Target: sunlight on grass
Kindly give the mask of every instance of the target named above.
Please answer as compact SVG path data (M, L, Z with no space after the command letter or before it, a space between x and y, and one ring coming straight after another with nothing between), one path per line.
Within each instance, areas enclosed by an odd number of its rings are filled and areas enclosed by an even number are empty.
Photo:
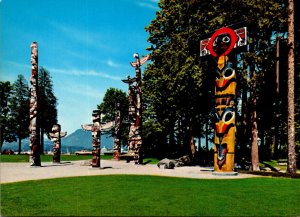
M0 155L0 161L3 162L29 162L29 155ZM61 155L61 161L71 161L84 160L88 160L92 159L92 155ZM51 155L41 155L41 162L52 162L53 158L53 156ZM104 160L108 160L112 159L112 156L110 155L101 155L101 159Z
M149 176L136 176L112 175L108 176L80 177L21 182L10 184L3 184L1 188L2 214L12 216L24 215L35 216L39 215L56 216L63 216L67 215L86 216L94 215L101 216L203 216L295 216L300 215L299 199L300 191L300 179L272 178L259 178L232 180L203 180Z

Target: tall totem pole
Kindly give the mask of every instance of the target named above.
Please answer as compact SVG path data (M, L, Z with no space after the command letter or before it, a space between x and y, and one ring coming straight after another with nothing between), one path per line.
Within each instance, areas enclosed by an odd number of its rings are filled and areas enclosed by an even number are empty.
M134 82L136 81L136 78L130 78L130 76L128 76L127 79L122 80L123 82L128 84L129 88L128 89L129 109L128 111L129 117L129 122L130 126L129 126L128 145L128 154L134 156L135 154L135 141L136 123L136 98Z
M38 112L38 97L37 93L38 85L38 46L37 42L33 42L31 45L31 66L32 64L30 82L31 86L30 91L30 124L29 128L30 132L30 145L29 145L31 150L30 155L30 165L33 166L41 166L40 152L39 148L40 144L39 135Z
M214 33L211 38L200 41L200 56L202 57L210 54L216 59L216 71L215 94L215 112L216 120L215 124L214 167L214 172L225 172L230 173L234 171L235 136L236 130L236 85L236 74L234 65L235 57L232 52L233 48L246 45L247 43L247 31L246 27L235 30L227 27L223 27Z
M114 137L114 148L113 159L116 160L120 160L121 150L120 138L121 130L120 132L121 122L120 105L118 102L116 106L115 119L115 125L114 130L115 128Z
M61 138L65 137L67 134L67 132L61 132L61 126L58 124L54 124L52 128L52 132L50 133L49 133L51 140L52 142L53 140L53 163L60 163L61 149Z
M90 131L92 132L92 144L93 148L92 153L93 156L92 161L92 167L96 167L100 168L100 154L101 136L100 126L101 120L101 114L100 110L94 110L92 114L92 124L86 124L81 126L83 130Z
M129 154L133 152L134 160L136 164L143 164L142 147L142 94L142 90L141 67L149 58L149 54L141 59L136 52L133 57L137 60L134 62L130 62L131 66L135 68L136 73L136 77L131 79L128 75L128 80L121 80L124 82L129 84L129 108L130 126L128 144L128 148ZM134 86L134 82L137 84Z

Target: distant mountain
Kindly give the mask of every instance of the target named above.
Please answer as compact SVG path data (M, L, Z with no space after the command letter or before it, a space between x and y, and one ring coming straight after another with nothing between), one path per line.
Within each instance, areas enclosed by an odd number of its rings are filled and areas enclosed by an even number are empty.
M83 149L92 150L92 136L91 132L85 131L81 129L78 129L73 133L61 139L61 146L62 152L68 152L72 153L79 150ZM113 137L107 134L103 135L101 135L101 148L105 147L108 149L113 149ZM2 150L7 149L11 149L15 151L19 150L18 149L18 142L9 143L5 142L3 145ZM52 151L53 149L53 142L45 138L44 145L44 149L47 153L47 151ZM21 147L22 151L28 151L30 150L29 145L29 138L27 138L22 140L22 144Z
M9 149L14 150L16 153L18 150L18 141L10 143L7 142L4 142L2 149L2 150ZM22 152L26 152L30 150L29 143L29 138L26 138L21 141L21 150ZM52 150L52 146L53 142L52 143L49 139L45 138L44 143L44 150L47 151Z
M91 132L85 131L81 129L79 129L75 131L75 132L64 138L62 138L62 147L67 147L72 148L70 147L75 147L83 149L92 149L92 137ZM113 137L109 136L111 135L104 134L106 135L101 135L101 148L105 146L108 149L113 149Z

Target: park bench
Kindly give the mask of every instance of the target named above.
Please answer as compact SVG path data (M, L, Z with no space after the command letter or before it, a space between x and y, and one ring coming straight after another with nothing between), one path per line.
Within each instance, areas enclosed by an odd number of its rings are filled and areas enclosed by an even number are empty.
M128 164L131 160L134 160L134 155L132 154L126 153L128 154L121 154L120 157L121 161L123 159L125 159Z

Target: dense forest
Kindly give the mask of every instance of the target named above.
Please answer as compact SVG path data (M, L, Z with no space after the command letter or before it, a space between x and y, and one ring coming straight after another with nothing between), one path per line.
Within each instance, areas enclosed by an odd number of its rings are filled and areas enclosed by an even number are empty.
M287 11L288 2L284 0L275 1L257 0L246 0L215 1L199 0L181 1L171 0L169 1L160 1L159 6L161 10L156 13L156 17L146 28L149 34L148 41L152 44L148 49L152 61L147 67L144 73L143 85L144 119L144 137L145 147L151 154L159 153L163 156L177 156L185 154L195 155L194 142L196 138L206 138L206 144L198 150L198 154L210 152L208 143L212 141L214 125L213 118L213 100L215 72L212 66L212 58L202 59L199 54L200 40L210 37L217 29L226 26L231 28L248 27L248 46L243 50L237 50L235 53L237 78L237 131L236 156L238 162L242 157L251 161L251 151L256 147L260 160L287 158L287 88L287 59L289 47L287 41L288 34ZM300 121L299 50L295 48L296 65L298 66L295 71L295 105L296 147L298 154L300 142ZM299 25L296 20L295 27L296 36L295 37L296 45L299 49ZM203 154L204 158L212 155ZM276 66L279 62L279 67L276 71ZM279 52L276 57L277 47Z

